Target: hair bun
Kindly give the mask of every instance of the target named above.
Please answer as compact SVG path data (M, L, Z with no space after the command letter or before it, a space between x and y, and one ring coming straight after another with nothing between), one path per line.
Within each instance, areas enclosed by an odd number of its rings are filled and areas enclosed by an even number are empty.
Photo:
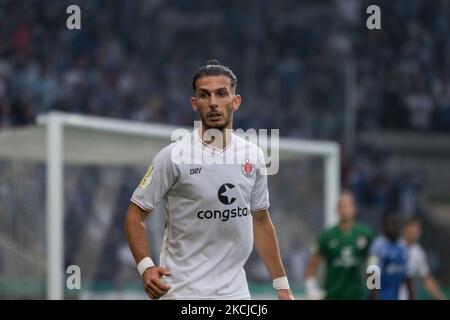
M209 66L212 65L210 66L217 65L221 65L221 64L218 60L214 59L209 60L207 61L207 65Z

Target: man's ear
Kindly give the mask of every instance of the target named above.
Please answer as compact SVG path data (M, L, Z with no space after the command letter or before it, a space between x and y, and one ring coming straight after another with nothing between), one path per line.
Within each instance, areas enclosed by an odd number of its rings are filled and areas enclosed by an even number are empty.
M191 104L192 108L196 113L198 110L198 108L196 104L196 100L195 97L191 97Z
M235 95L233 98L233 111L237 111L239 108L241 104L241 96L239 95Z

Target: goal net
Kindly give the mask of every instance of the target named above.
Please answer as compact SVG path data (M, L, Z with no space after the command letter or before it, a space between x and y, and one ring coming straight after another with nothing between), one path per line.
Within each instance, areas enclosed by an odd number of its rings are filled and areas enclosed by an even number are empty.
M39 118L36 125L0 130L0 299L146 299L140 280L123 232L123 220L131 195L157 152L169 143L176 127L53 112ZM304 269L309 247L320 230L336 221L335 205L339 189L339 148L336 143L279 138L279 173L269 176L270 212L277 231L283 260L295 291L302 291ZM260 260L254 252L245 267L253 299L272 298L271 281ZM162 207L146 220L153 260L157 261L162 240L165 219ZM78 271L70 266L79 267Z

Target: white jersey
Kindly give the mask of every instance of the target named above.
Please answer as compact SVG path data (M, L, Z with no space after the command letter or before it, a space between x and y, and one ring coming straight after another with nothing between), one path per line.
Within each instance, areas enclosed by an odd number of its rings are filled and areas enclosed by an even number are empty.
M204 144L197 130L161 150L156 156L148 172L130 200L146 211L154 210L162 198L166 215L166 225L160 257L160 265L171 270L171 275L163 280L172 287L162 299L250 299L246 276L243 268L253 248L253 229L251 212L269 208L269 200L266 175L261 174L260 170L265 164L262 150L255 145L233 134L229 145L223 150ZM243 162L236 161L232 164L216 164L236 156L245 159Z
M415 280L423 278L429 275L430 271L425 252L420 244L416 243L408 247L408 274L415 284ZM406 285L402 285L401 289L400 287L399 298L401 300L408 300L408 291Z

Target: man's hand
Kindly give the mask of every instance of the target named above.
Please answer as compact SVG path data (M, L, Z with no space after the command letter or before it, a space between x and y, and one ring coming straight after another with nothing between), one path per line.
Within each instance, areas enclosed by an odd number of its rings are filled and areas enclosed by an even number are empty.
M279 300L294 300L293 294L292 293L290 289L281 289L277 290L277 295Z
M324 293L320 289L315 278L314 277L310 277L305 280L305 284L306 294L308 300L322 300L324 297Z
M153 266L145 270L142 276L145 291L151 299L158 299L162 296L166 294L171 287L164 283L161 279L162 276L169 276L172 274L166 268Z

